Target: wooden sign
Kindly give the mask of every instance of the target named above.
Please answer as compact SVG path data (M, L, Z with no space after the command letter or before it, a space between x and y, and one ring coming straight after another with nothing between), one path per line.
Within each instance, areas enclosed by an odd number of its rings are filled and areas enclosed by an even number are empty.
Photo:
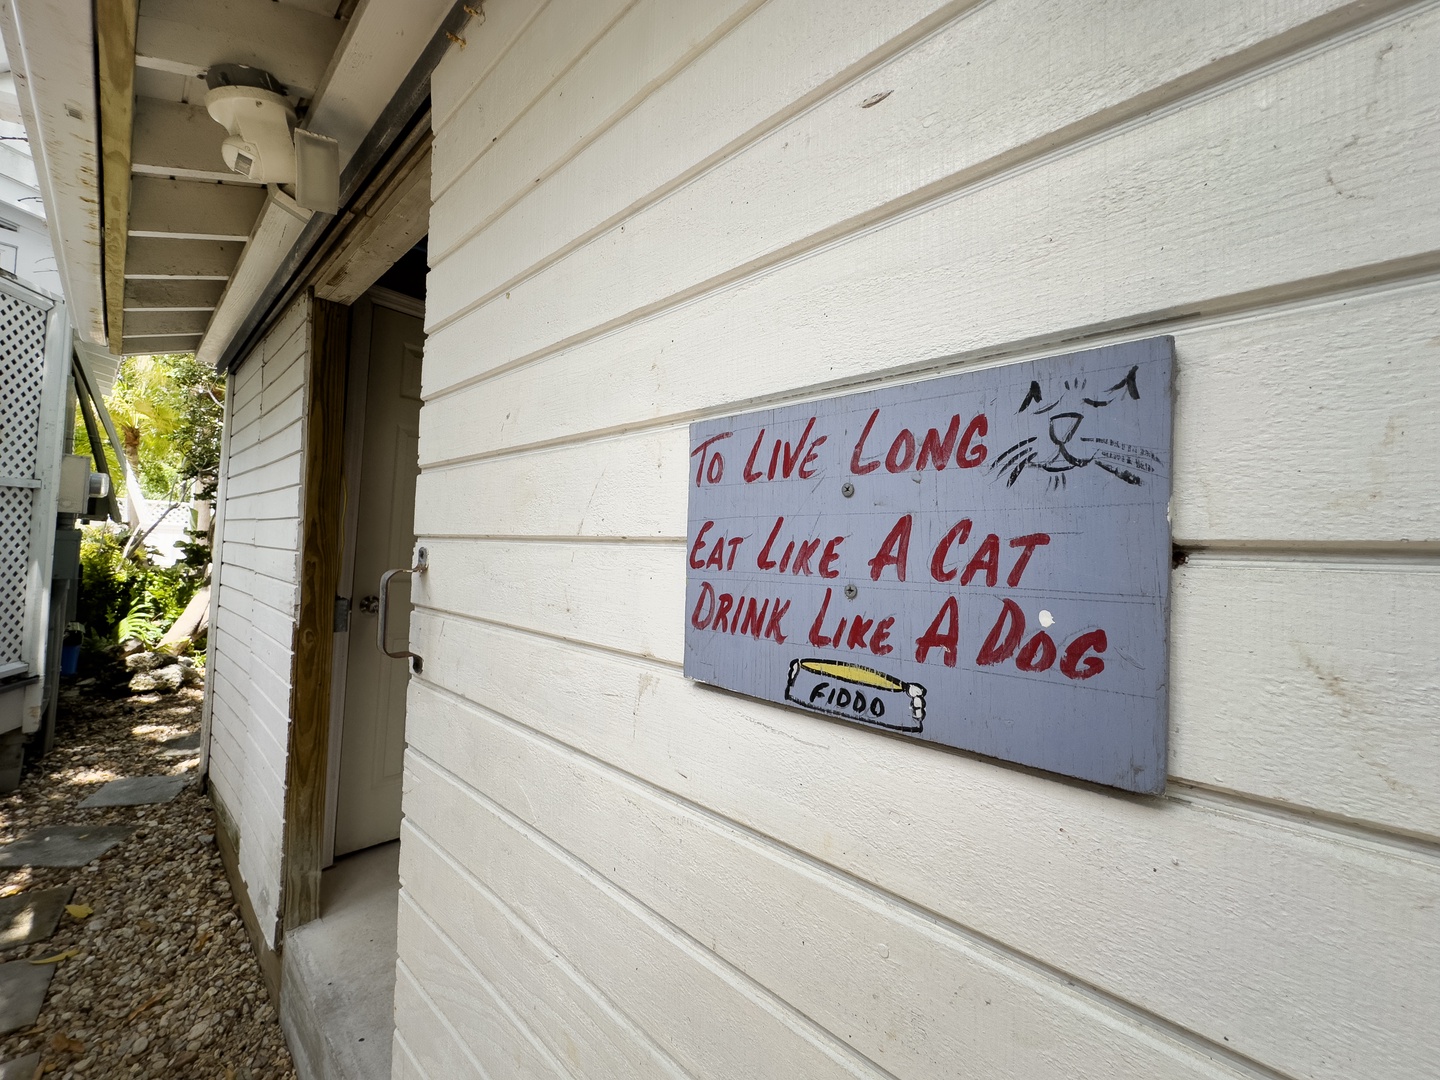
M685 673L695 679L796 708L1137 792L1161 792L1166 774L1167 621L1171 556L1169 521L1173 342L1158 338L691 425Z

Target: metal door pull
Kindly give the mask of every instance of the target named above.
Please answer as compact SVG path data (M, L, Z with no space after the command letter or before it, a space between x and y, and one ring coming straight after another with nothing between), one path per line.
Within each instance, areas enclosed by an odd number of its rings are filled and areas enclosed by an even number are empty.
M389 598L389 586L394 577L401 574L422 574L428 569L428 553L424 547L419 547L416 552L414 565L409 568L399 568L385 571L380 580L379 591L379 614L377 630L377 644L383 654L392 658L410 658L412 662L412 670L416 673L421 673L423 666L422 656L409 651L392 651L388 648L387 641Z

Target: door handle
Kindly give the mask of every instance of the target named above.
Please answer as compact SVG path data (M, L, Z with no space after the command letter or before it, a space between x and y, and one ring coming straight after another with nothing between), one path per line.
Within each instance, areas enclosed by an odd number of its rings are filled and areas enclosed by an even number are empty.
M401 574L424 574L428 568L428 552L423 546L417 549L414 564L409 568L400 568L388 570L381 576L379 588L379 614L377 630L377 644L383 654L392 658L410 658L413 672L420 673L423 668L422 656L409 651L391 651L388 647L387 640L389 600L389 586L394 577Z

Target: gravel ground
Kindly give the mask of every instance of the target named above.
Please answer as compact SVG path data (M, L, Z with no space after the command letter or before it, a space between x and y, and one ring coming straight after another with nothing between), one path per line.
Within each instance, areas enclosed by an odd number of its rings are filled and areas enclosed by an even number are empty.
M81 920L66 914L49 940L0 952L0 961L46 957L77 947L78 954L59 963L36 1025L0 1039L0 1062L39 1051L47 1080L147 1077L276 1080L295 1076L279 1024L253 956L214 843L215 819L210 802L191 785L169 804L80 810L76 804L108 780L140 775L196 775L199 751L170 751L163 743L198 731L201 692L183 689L175 695L130 697L114 701L75 697L61 705L56 748L27 775L18 791L0 797L0 842L12 841L19 831L38 825L132 825L136 831L99 860L79 869L39 868L0 870L0 896L32 889L74 884L72 903L92 906L93 914Z

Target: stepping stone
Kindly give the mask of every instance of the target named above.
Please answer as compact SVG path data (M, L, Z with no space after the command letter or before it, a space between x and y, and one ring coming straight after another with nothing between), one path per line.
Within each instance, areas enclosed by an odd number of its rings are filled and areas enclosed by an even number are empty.
M123 826L47 826L23 832L15 842L0 846L0 867L38 866L43 867L77 867L85 865L99 857L131 833L131 828Z
M198 751L200 747L200 732L188 734L161 741L160 745L171 751Z
M32 1025L37 1018L55 968L55 964L33 965L24 959L0 964L0 1037Z
M73 886L28 891L11 897L0 899L0 949L6 949L46 939L53 933L63 911L73 892Z
M79 804L79 808L88 808L145 805L164 803L173 800L188 782L188 778L181 776L142 776L116 780L105 784Z
M32 1080L40 1061L40 1053L35 1053L0 1063L0 1080Z

